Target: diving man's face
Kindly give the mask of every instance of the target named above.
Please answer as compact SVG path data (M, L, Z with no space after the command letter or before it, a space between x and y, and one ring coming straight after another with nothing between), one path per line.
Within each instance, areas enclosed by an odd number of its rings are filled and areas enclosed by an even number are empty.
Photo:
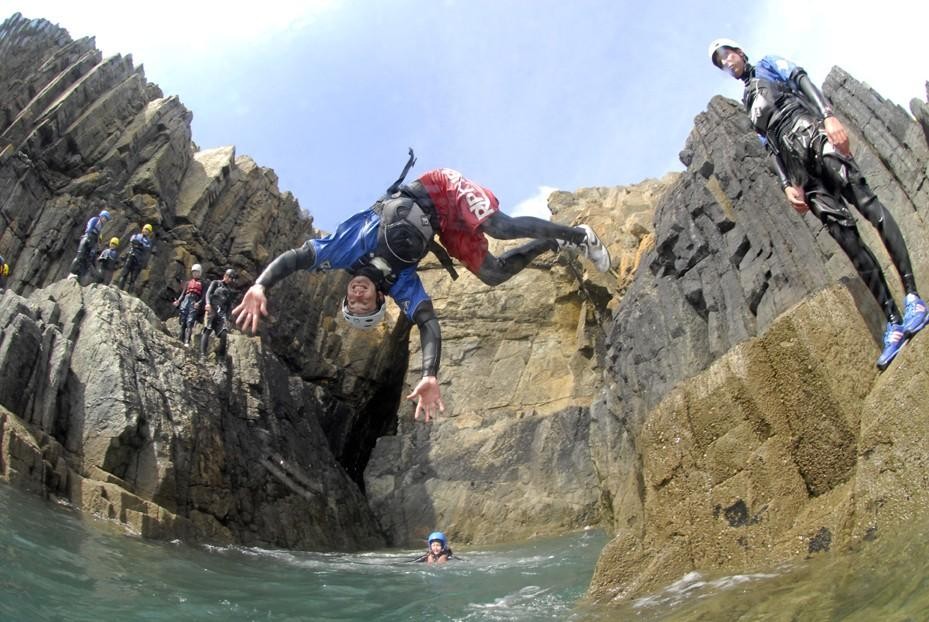
M348 283L346 297L346 303L351 315L362 316L370 315L378 309L377 300L377 291L374 282L366 276L359 275L352 278Z

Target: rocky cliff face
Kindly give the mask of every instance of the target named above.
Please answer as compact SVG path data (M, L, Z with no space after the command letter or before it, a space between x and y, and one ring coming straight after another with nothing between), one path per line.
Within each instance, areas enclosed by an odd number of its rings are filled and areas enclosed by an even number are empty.
M551 203L555 219L568 224L587 222L602 233L617 269L603 276L582 259L566 253L543 255L526 270L500 286L489 288L467 272L454 283L437 264L421 273L442 321L443 345L442 391L448 414L429 425L412 421L412 406L402 408L397 435L380 438L365 473L367 497L393 544L415 544L440 524L460 542L494 542L557 533L601 522L599 479L591 455L589 406L603 373L597 351L602 349L616 292L623 288L652 242L650 217L657 199L675 179L671 177L621 189L595 188L555 195ZM412 341L407 386L414 386L421 375L416 339Z
M868 326L856 305L856 297L865 295L862 285L830 286L777 318L761 335L736 346L700 374L682 382L652 409L635 437L641 479L637 499L642 521L621 528L602 554L589 592L601 600L630 598L658 590L691 571L734 573L772 569L781 563L832 550L842 551L895 532L916 516L925 516L928 470L924 450L928 429L923 414L929 388L924 371L929 355L929 341L916 337L887 372L878 375L873 363L877 348Z
M874 374L881 315L847 260L811 214L800 218L789 209L736 102L715 97L700 116L681 156L688 169L658 205L655 217L655 250L646 256L612 323L605 364L607 383L592 407L592 452L611 504L616 539L606 548L591 591L600 598L633 596L693 568L741 568L821 550L850 544L894 524L894 511L881 511L884 493L900 501L910 487L873 478L880 463L916 452L911 442L887 430L877 433L874 425L926 430L913 419L927 387L919 371L922 350L919 337L883 377ZM851 131L856 157L870 183L897 219L907 238L919 284L925 292L929 275L926 230L929 149L919 126L900 109L836 68L823 87ZM870 225L859 228L880 259L899 298L900 283ZM839 278L848 289L810 297ZM901 387L893 407L885 406L892 385ZM922 481L927 475L917 458L912 477ZM894 436L886 447L874 439Z
M207 278L217 278L227 266L237 267L248 281L275 255L316 235L310 219L289 193L280 193L274 173L228 147L201 151L190 141L190 113L176 97L165 97L127 57L102 58L91 39L72 41L65 31L42 20L27 20L16 14L0 25L0 252L12 265L8 288L30 299L8 299L10 323L0 328L13 336L24 321L40 336L57 322L21 309L62 303L48 287L66 276L86 220L107 207L115 216L103 233L126 240L146 222L156 230L154 256L139 280L138 300L113 293L87 297L73 316L99 312L127 325L115 327L69 319L64 352L54 352L38 337L27 343L40 349L17 364L26 374L57 366L56 394L44 398L46 404L82 402L68 378L74 376L78 344L96 343L86 330L120 341L113 347L126 347L164 331L160 322L174 315L172 304L193 262L203 263ZM375 437L393 426L399 382L392 378L392 359L405 356L406 329L372 335L351 334L333 321L339 300L327 292L341 289L344 277L295 275L271 294L273 321L263 335L267 350L252 345L247 363L234 365L235 373L259 373L253 380L237 382L230 376L215 382L215 400L225 391L227 403L246 399L239 389L270 383L287 398L291 386L301 386L288 410L309 408L318 424L311 431L322 435L339 465L327 464L326 470L344 471L357 485ZM165 470L186 470L171 452L129 456L158 441L156 430L126 415L137 380L127 376L152 370L115 361L127 386L95 386L101 398L116 389L127 397L96 416L106 418L130 440L120 446L123 462L139 461L144 486L127 476L116 462L81 442L82 416L54 406L56 421L30 416L21 395L0 392L0 401L34 436L63 446L68 467L78 477L107 483L114 477L128 484L125 489L151 505L149 514L165 511L187 520L196 505L182 493L163 493ZM379 541L361 494L340 494L348 503L333 524L346 524L345 516L362 516L348 538L320 538L338 531L330 525L314 536L283 533L294 529L258 523L253 509L232 520L223 508L206 509L225 529L180 529L205 537L216 533L226 539L343 548ZM251 503L286 517L288 513L256 492L264 485L276 487L282 482L269 471L253 482ZM212 420L225 410L221 403L194 399L187 409ZM49 483L49 489L90 510L70 483ZM273 398L260 392L252 395L264 413L276 412ZM298 494L287 522L296 522L304 511ZM288 430L265 426L272 439ZM188 385L192 380L175 375L169 382ZM17 480L9 471L18 462L9 460L3 474ZM276 357L280 362L268 368L263 356ZM208 484L220 488L232 484L225 479ZM169 364L173 358L165 353L157 362ZM23 378L10 375L8 389ZM93 378L111 383L111 373ZM324 480L341 476L320 473Z
M83 510L118 521L144 536L306 548L350 548L380 545L379 532L361 493L334 459L319 423L324 404L314 386L288 374L281 363L255 339L232 336L228 359L203 364L191 351L184 349L144 303L112 287L94 285L82 288L69 281L60 281L24 299L8 290L0 300L0 354L3 407L0 411L0 473L22 486L64 497Z
M465 273L454 284L438 265L426 264L421 272L440 314L444 339L442 387L448 412L433 424L416 423L401 397L420 377L418 340L394 309L389 327L373 334L352 334L334 320L344 276L294 275L272 293L273 320L260 339L233 335L228 358L197 364L173 337L170 302L195 259L215 276L229 264L253 277L271 257L317 233L292 196L279 192L274 174L228 146L202 151L190 142L189 111L146 81L128 58L102 59L90 40L73 41L58 27L13 16L0 29L0 251L13 265L10 289L0 301L0 477L122 522L146 535L317 548L413 544L433 528L444 528L456 542L488 543L600 524L616 534L598 566L590 594L603 599L640 595L692 569L743 569L867 541L926 508L925 428L918 416L926 399L923 335L916 338L884 374L874 372L880 314L846 259L812 215L798 217L788 206L737 103L716 97L700 115L681 156L687 171L628 188L595 188L552 196L554 219L566 223L591 222L612 249L614 272L602 276L566 253L546 255L505 285L489 289ZM913 100L915 119L836 68L824 86L850 130L861 169L903 227L923 292L929 292L927 145L929 106ZM158 252L143 275L138 299L106 286L80 287L62 282L86 217L106 206L116 213L112 231L123 238L147 221L156 226ZM861 230L892 278L893 271L870 226Z

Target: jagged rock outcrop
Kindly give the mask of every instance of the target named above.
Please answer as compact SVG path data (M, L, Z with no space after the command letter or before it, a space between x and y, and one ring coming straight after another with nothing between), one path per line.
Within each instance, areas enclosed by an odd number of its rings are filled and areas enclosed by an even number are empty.
M810 214L800 219L787 206L737 102L716 97L700 116L681 156L688 169L658 205L655 218L655 250L645 258L613 321L606 362L608 383L592 407L592 453L611 505L616 538L605 550L590 591L597 598L632 597L694 568L739 569L807 554L826 540L840 548L894 525L895 510L885 510L874 476L878 464L914 452L911 441L897 434L886 446L875 440L875 421L923 431L912 418L926 393L925 377L917 371L924 356L918 337L891 370L876 380L873 367L881 326L880 313L844 255ZM852 134L854 151L865 175L900 224L908 241L919 285L927 289L929 261L925 244L929 153L920 129L903 111L835 67L823 87ZM866 223L859 228L884 265L891 285L899 296L900 282L873 230ZM900 400L916 410L902 413L883 404L893 383L906 386ZM850 283L848 291L808 298L840 277ZM898 500L906 499L910 486L895 482L886 493ZM913 478L921 482L926 476L919 460L913 460Z
M229 343L229 357L204 363L175 339L147 306L113 287L98 285L83 287L62 280L23 299L8 290L0 300L0 434L0 476L24 487L65 497L78 508L122 523L144 536L297 548L349 549L382 545L381 535L362 493L332 456L317 415L328 405L313 385L288 374L282 363L256 340L234 335Z
M879 375L873 364L875 347L870 331L854 299L866 293L860 283L852 282L853 292L839 285L824 291L777 318L761 336L736 346L701 374L681 383L651 411L635 441L641 456L643 524L621 530L603 552L590 591L599 599L626 598L662 588L694 569L738 572L768 568L789 559L801 559L818 551L840 550L891 532L910 516L911 508L925 507L926 495L920 488L929 476L919 438L926 438L929 428L918 413L929 394L929 383L919 377L929 355L929 342L916 339L887 373ZM907 463L908 476L893 471Z
M174 315L173 301L193 262L203 263L208 278L216 278L228 266L238 267L246 285L272 257L318 234L292 195L279 191L275 174L229 146L201 151L191 142L190 113L175 96L165 97L127 57L103 58L90 38L72 41L66 31L43 20L29 20L16 13L0 26L0 252L13 267L7 287L27 297L65 277L87 218L106 207L115 215L102 234L126 239L144 223L152 223L156 232L154 256L139 280L137 295L163 321ZM274 320L263 329L263 343L284 365L265 372L279 375L277 386L287 386L291 375L310 383L319 423L336 457L356 483L362 483L362 470L377 436L393 429L400 389L395 363L405 361L407 325L366 335L347 330L334 321L345 276L299 274L290 278L269 294ZM169 468L171 456L163 454L151 468ZM53 437L69 425L62 420L55 430L38 428ZM111 477L102 471L84 471L82 477ZM147 307L124 306L132 314Z
M590 222L611 250L616 271L600 275L583 260L565 253L543 255L526 270L498 287L490 288L468 273L453 282L437 264L421 274L442 322L443 362L440 378L447 414L431 425L412 422L412 407L402 408L397 434L379 439L365 473L367 495L392 544L411 546L439 525L458 542L494 542L562 532L600 522L600 488L591 455L589 406L602 371L595 351L602 348L612 302L652 243L650 215L658 198L675 177L627 188L594 188L552 196L554 219L566 223ZM418 344L413 337L406 386L413 387L421 374Z
M0 251L13 265L11 289L0 302L0 477L123 522L146 535L312 548L412 545L433 528L444 528L456 542L496 542L602 524L617 534L601 558L590 593L602 599L640 595L694 568L744 569L867 541L926 509L925 429L918 417L927 395L923 337L917 337L883 376L872 368L880 327L876 307L846 259L811 214L801 218L790 210L737 103L717 96L699 116L682 154L686 172L637 186L554 194L550 205L560 223L591 222L614 254L614 273L600 276L566 254L545 256L505 285L491 289L466 274L454 284L437 264L426 264L422 274L441 318L444 338L442 387L448 412L432 425L412 421L412 406L398 403L420 375L418 341L394 308L388 326L367 335L340 328L335 319L344 276L296 274L271 293L272 321L259 339L233 335L228 359L197 365L169 334L172 301L189 265L199 260L213 276L230 264L252 278L269 258L317 233L293 197L278 190L275 174L227 146L202 151L190 142L190 114L176 97L165 97L126 56L103 59L90 38L73 42L61 28L15 15L0 26ZM924 243L929 195L926 103L910 103L919 123L836 67L824 87L850 131L862 170L903 227L922 289L929 292L929 248ZM125 237L145 221L156 225L158 251L142 277L138 300L113 288L62 283L86 217L105 206L117 214L105 233ZM899 286L871 228L861 230Z

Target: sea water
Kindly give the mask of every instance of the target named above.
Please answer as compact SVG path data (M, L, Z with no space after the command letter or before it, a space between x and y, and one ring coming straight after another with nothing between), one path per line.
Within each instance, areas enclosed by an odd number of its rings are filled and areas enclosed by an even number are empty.
M244 547L217 547L176 542L156 542L127 535L109 524L0 484L0 617L1 621L218 620L320 621L467 620L569 620L577 600L585 593L599 552L608 539L602 531L590 530L563 537L537 539L517 546L467 548L450 543L459 559L439 566L413 562L423 550L386 550L351 554L274 550Z
M545 620L592 621L879 621L920 622L929 620L929 525L917 523L896 538L882 535L851 552L834 552L741 574L691 572L636 599L607 606L587 604L583 597L607 535L595 529L556 538L542 538L505 547L453 547L459 560L436 566L412 562L424 550L389 550L351 554L304 552L149 541L129 535L110 524L0 484L0 621L260 620L283 621L402 621L413 620L516 621Z

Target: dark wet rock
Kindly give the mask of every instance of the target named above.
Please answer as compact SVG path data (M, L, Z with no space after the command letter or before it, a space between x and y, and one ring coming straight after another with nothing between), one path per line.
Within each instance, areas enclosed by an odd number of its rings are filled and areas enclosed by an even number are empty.
M141 302L109 286L80 287L64 280L24 299L8 291L0 301L0 378L4 447L9 449L2 468L4 477L20 484L69 499L80 509L114 519L145 536L295 548L351 549L382 544L378 528L362 494L331 453L317 415L326 406L313 386L289 374L283 364L256 340L232 336L227 359L202 361L166 332L164 324Z
M5 474L62 496L91 511L99 509L82 487L107 484L109 498L132 499L133 511L148 517L143 528L121 509L99 510L152 536L171 537L171 533L231 541L276 543L281 546L354 548L382 541L358 488L364 463L378 435L395 425L396 380L391 379L398 348L405 348L406 332L351 335L334 321L344 277L295 275L269 293L273 321L264 329L262 342L235 337L229 356L243 358L220 374L212 367L199 368L162 326L164 319L176 334L174 301L192 263L204 264L206 278L216 278L229 266L237 267L246 285L273 256L319 234L292 195L280 191L274 173L228 147L201 151L191 142L190 113L176 96L165 96L127 56L103 58L91 39L71 40L66 31L43 20L28 20L16 13L0 26L0 252L12 266L2 310L4 373L0 385L2 402L19 421L18 438L48 439L44 449L25 458L56 474L52 483L33 466L29 476L7 462ZM102 237L121 237L124 254L128 238L146 222L155 228L154 253L132 297L111 288L91 286L80 293L61 288L87 219L104 208L114 214ZM284 417L281 431L266 430L278 444L294 425L303 444L274 449L286 459L286 469L264 454L259 435L235 429L234 421L258 430L277 421L270 413ZM109 316L120 341L103 345L105 328L88 323L88 314ZM323 482L324 495L300 500L304 481ZM215 472L193 476L191 471L215 451ZM326 497L346 507L312 510ZM205 419L222 427L197 436ZM186 414L187 427L174 421L178 407ZM80 372L103 364L103 368L79 381ZM178 369L168 379L152 372ZM236 467L222 457L227 451L235 455ZM158 341L154 358L148 341ZM84 436L89 427L104 434Z
M925 481L927 472L917 448L929 429L905 415L929 397L922 373L926 351L917 337L883 376L874 369L883 316L848 261L811 213L801 217L791 210L738 103L716 96L698 116L681 158L689 167L658 204L655 216L655 245L620 303L607 343L605 388L592 405L591 447L617 536L605 549L590 591L597 599L632 596L668 583L693 569L720 568L733 572L808 554L798 545L822 527L831 535L814 537L817 546L847 547L925 507L925 497L911 481ZM899 107L835 67L823 87L852 136L853 149L865 176L904 230L920 289L929 290L929 252L926 219L929 208L928 147L922 128ZM899 300L900 282L872 227L865 223L858 228L879 259ZM752 524L748 508L766 508L761 521ZM904 463L914 470L907 476L896 470ZM735 521L739 535L726 533Z

